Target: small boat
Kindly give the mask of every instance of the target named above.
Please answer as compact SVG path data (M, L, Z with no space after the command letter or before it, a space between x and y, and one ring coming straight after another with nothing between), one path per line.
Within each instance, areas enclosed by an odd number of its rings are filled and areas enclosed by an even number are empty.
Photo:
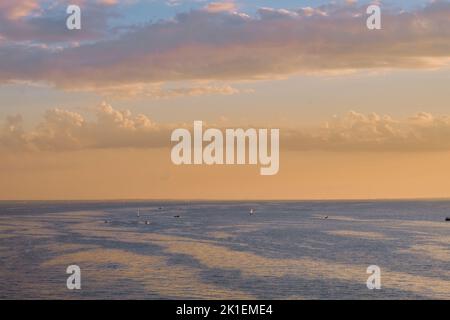
M147 225L150 225L150 221L146 220L148 221L145 221L146 226Z
M445 220L445 221L450 222L450 217L447 217Z
M104 220L105 225L106 224L110 222L108 220Z
M180 215L175 215L174 218L180 218Z
M325 216L324 219L328 219L328 216Z
M137 212L137 217L140 217L140 209L138 209Z
M255 211L252 207L252 210L251 208L249 214L252 215L256 212Z

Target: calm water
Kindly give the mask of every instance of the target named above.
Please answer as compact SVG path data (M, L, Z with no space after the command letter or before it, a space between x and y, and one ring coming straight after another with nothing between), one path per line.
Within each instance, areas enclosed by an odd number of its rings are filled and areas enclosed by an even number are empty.
M409 299L450 298L450 222L444 222L445 217L450 215L450 201L399 202L267 202L255 203L233 202L214 203L100 202L90 203L0 202L0 298L119 299L235 298L288 299ZM66 267L73 264L80 265L82 276L82 290L72 292L66 288ZM381 269L382 290L368 290L366 285L368 265L378 265ZM251 208L255 210L255 215L248 215Z

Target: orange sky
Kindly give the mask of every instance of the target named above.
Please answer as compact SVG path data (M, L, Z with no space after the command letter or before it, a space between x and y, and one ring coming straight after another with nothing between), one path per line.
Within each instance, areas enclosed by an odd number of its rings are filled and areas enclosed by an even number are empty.
M293 9L289 1L272 8L245 5L245 1L208 4L189 2L179 7L169 7L160 2L161 21L135 25L136 3L100 2L96 4L82 2L86 15L85 28L74 34L58 28L50 17L56 17L64 22L62 3L50 8L41 0L4 0L0 17L0 72L0 200L26 199L293 199L413 198L450 197L450 89L450 29L440 27L450 24L450 1L428 2L401 10L394 6L383 6L383 30L370 31L365 27L365 1L339 1L312 8L309 0ZM175 127L191 128L194 120L204 121L209 128L280 128L280 171L276 176L260 177L259 166L174 166L170 160L170 134ZM121 22L128 27L117 35L114 23L117 11L124 12Z
M450 172L447 168L450 161L450 152L401 154L391 153L346 153L324 152L282 152L280 172L275 176L260 176L258 166L229 166L225 167L191 166L175 166L171 163L168 149L146 151L129 149L118 152L113 150L79 151L60 153L19 154L2 157L0 164L2 175L0 182L0 193L3 199L206 199L348 199L450 197Z

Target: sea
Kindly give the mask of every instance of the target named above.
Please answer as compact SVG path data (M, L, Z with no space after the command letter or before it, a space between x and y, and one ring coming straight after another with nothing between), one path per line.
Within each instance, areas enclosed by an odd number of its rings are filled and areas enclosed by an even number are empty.
M375 201L106 201L0 202L0 299L220 299L288 299L292 300L341 299L450 299L450 223L444 220L450 216L450 200ZM73 265L80 269L75 280ZM71 287L77 280L80 285L79 289Z

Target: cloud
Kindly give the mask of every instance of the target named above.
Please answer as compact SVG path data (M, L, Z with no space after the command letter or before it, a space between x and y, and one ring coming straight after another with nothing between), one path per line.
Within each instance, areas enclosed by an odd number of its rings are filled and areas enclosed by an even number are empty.
M0 36L9 42L10 45L16 45L25 42L25 46L30 43L46 46L56 45L66 47L74 42L99 40L105 38L109 29L108 20L118 16L115 7L118 1L112 0L99 0L95 1L73 0L58 0L53 2L34 0L3 0L0 4ZM82 22L83 32L72 32L66 28L66 20L67 18L66 9L69 4L73 4L80 5L82 9Z
M113 108L108 103L103 103L95 108L95 121L88 121L79 113L57 108L49 110L45 113L42 121L29 131L24 130L21 116L8 116L0 133L0 149L38 151L61 151L87 149L118 148L158 148L168 145L170 134L167 128L157 125L145 115L140 114L133 116L129 110L120 111Z
M170 134L174 128L185 127L192 130L192 124L159 124L142 114L134 115L128 110L117 110L105 102L96 107L94 120L90 120L78 113L62 109L52 109L47 111L41 121L32 129L24 130L22 116L10 116L6 118L0 131L0 150L58 151L113 148L161 148L170 147ZM336 116L315 128L281 128L281 145L284 150L348 152L411 152L450 151L450 116L436 116L426 113L419 113L406 119L395 119L387 115L381 116L375 113L366 115L352 111L342 117Z
M206 11L211 12L232 12L236 10L236 6L234 2L232 1L228 1L226 2L212 2L207 4L205 8Z
M388 8L383 8L383 30L368 31L365 24L365 8L356 4L330 4L314 8L284 9L261 8L256 16L229 10L217 10L224 7L223 3L210 4L210 8L179 13L172 19L132 27L114 37L56 48L51 46L6 41L0 43L0 83L19 81L43 82L63 89L97 90L144 84L155 84L180 81L222 81L226 82L274 78L296 74L339 73L357 70L441 68L450 63L450 3L446 1L434 1L412 12L398 12ZM20 30L10 26L8 33L0 33L4 37L8 38L15 33L20 35ZM99 23L104 26L107 18L104 13ZM80 35L88 36L91 29L81 31ZM47 28L39 29L42 34L32 36L39 39ZM46 23L47 16L39 16ZM233 2L224 2L228 7Z
M402 152L425 151L450 151L450 116L435 116L423 112L403 120L397 120L387 115L383 116L373 113L366 115L352 111L341 117L335 116L329 121L325 122L323 126L312 130L288 129L284 131L284 146L289 149L298 150L318 150L327 151Z
M3 0L0 4L1 15L11 20L16 20L26 16L40 8L39 1L37 0Z
M161 84L155 84L135 83L137 84L111 86L107 87L91 88L85 90L94 91L100 94L106 98L123 99L128 99L138 97L148 97L154 99L162 99L182 97L192 97L210 95L233 95L241 93L252 93L252 90L240 90L229 85L209 83L194 85L180 85L168 87Z

